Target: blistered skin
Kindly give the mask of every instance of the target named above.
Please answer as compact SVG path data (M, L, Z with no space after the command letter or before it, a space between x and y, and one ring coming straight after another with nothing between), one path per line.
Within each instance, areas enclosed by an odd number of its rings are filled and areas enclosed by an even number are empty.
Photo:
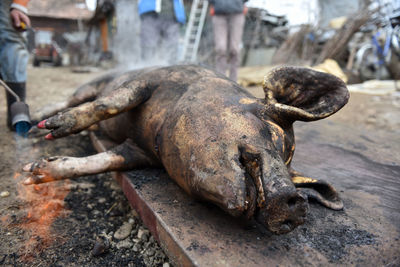
M256 99L237 84L210 70L196 66L175 66L129 72L90 84L87 90L80 89L75 100L73 96L69 101L80 105L51 117L40 123L38 127L52 130L47 139L59 138L86 129L97 122L110 138L122 144L119 149L96 156L107 162L100 166L92 159L85 160L85 164L69 159L74 168L81 171L72 175L63 169L62 162L52 161L45 164L29 164L23 169L33 175L26 184L45 182L49 180L37 178L43 173L50 174L54 171L61 178L64 172L65 178L111 170L131 169L148 166L163 166L174 181L192 196L215 204L233 216L253 218L273 232L279 234L288 232L304 222L308 207L307 196L312 197L327 207L340 210L343 206L334 188L325 182L305 177L291 169L290 165L295 149L294 135L292 125L295 120L316 120L333 114L347 102L348 93L344 83L334 76L303 68L282 68L272 71L264 81L265 99ZM94 91L99 96L93 101L82 96L92 96Z

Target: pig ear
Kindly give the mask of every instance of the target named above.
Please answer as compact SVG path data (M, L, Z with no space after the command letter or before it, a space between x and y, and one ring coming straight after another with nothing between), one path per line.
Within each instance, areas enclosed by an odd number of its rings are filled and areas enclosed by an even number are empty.
M296 174L292 176L292 181L298 190L306 195L310 199L312 199L324 206L330 208L334 210L339 210L343 209L343 203L340 198L335 188L331 185L325 181L313 179L308 177L301 176L296 172L292 172Z
M311 121L321 119L329 116L333 114L343 107L347 102L349 98L349 93L344 82L335 76L307 68L295 67L281 67L271 71L271 72L265 76L263 86L265 94L265 98L269 115L280 121L293 122L296 120Z

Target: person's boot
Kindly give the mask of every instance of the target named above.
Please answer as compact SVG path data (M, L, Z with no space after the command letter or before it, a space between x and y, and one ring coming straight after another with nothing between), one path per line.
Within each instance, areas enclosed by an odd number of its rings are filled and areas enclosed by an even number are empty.
M7 82L5 83L20 97L20 101L25 101L26 95L26 84L25 82L21 83L17 83ZM7 102L7 125L9 129L13 131L14 130L12 126L11 115L11 110L10 108L13 103L17 101L17 99L11 94L7 91L6 90Z

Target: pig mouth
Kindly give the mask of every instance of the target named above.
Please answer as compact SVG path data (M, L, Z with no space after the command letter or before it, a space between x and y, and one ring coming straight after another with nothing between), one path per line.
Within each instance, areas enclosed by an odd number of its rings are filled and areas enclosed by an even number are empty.
M255 218L256 222L276 234L282 234L290 232L298 226L304 223L308 207L307 197L293 187L283 187L274 192L266 192L263 178L261 154L249 152L242 148L239 148L240 154L239 160L245 176L246 194L246 206L245 217L248 219Z

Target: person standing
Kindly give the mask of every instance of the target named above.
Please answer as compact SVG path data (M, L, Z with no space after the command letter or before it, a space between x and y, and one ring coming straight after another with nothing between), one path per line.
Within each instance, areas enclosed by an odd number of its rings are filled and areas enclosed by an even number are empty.
M210 13L212 16L212 21L214 33L215 51L216 52L215 65L216 70L224 74L224 76L229 69L229 78L234 81L237 81L237 74L240 61L240 47L242 40L243 31L245 19L245 13L246 9L244 3L248 0L209 0L210 6Z
M138 9L141 20L141 42L142 58L144 61L157 60L166 61L170 64L175 63L177 59L180 30L180 26L184 24L186 20L184 5L182 0L139 0Z
M0 3L0 78L5 81L8 86L22 99L20 100L25 102L26 94L27 65L29 56L27 48L27 42L22 33L25 28L30 26L30 20L27 14L27 5L30 0L1 0ZM16 100L12 94L6 92L7 102L7 125L12 131L10 111L10 107Z

